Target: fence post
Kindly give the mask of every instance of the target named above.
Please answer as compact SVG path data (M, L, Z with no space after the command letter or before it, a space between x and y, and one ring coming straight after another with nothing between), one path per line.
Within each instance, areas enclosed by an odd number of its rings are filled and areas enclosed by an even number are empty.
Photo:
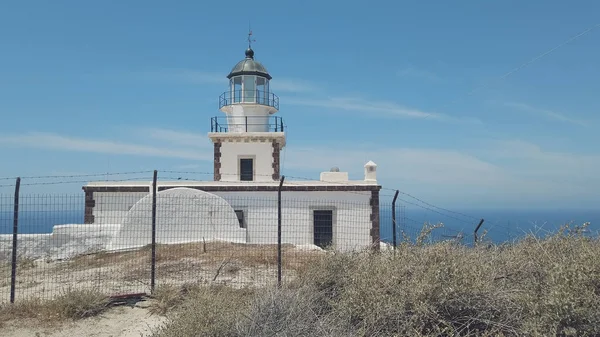
M155 286L156 258L156 203L157 181L157 170L154 170L152 188L152 232L151 255L151 294L155 293L154 292Z
M476 245L478 240L477 233L484 221L484 219L482 218L474 231L474 245Z
M397 231L396 212L396 203L399 192L400 191L396 190L392 203L392 213L393 229L392 227L393 235L393 246L394 250L396 249L397 245Z
M17 247L18 239L17 235L18 231L19 200L20 184L21 178L17 176L15 188L14 203L13 226L12 254L11 269L11 282L10 299L10 303L14 303L15 299L16 276L17 260Z
M281 195L282 187L285 177L285 176L281 175L280 182L278 190L278 216L277 239L278 240L277 247L277 252L278 256L277 257L278 273L277 278L278 276L278 287L281 287L282 269L282 255L281 238L282 226L281 203Z

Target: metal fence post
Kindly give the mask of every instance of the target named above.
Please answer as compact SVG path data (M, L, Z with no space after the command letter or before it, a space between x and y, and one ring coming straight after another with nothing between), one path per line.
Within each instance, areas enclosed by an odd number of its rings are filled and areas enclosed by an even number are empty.
M280 179L280 182L278 190L278 214L277 241L278 239L277 247L277 251L278 257L277 255L278 275L278 287L281 287L282 271L282 255L281 238L282 226L281 203L281 195L282 187L285 177L282 175Z
M15 299L16 276L17 260L17 247L18 239L17 235L18 231L19 200L20 184L21 179L19 176L16 180L14 200L13 230L12 251L11 274L11 282L10 299L10 303L14 303Z
M477 233L484 221L484 219L481 219L479 223L474 231L474 245L476 245L478 240Z
M157 170L154 170L152 188L152 232L151 255L151 294L153 294L155 289L156 255L156 203L157 181Z
M396 203L399 192L400 191L396 190L392 203L392 221L393 243L394 250L396 249L397 245L397 231L396 212Z

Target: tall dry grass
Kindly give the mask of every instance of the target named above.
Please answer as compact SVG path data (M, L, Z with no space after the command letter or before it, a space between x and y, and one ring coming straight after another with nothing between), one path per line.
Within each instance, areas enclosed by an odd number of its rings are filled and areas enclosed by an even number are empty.
M334 253L316 260L296 279L283 288L248 292L221 288L214 290L203 288L191 295L172 314L170 323L156 332L156 336L447 336L600 336L600 245L598 239L584 237L582 227L566 227L558 233L545 238L528 236L515 243L497 246L487 244L469 248L449 243L425 244L404 242L393 252Z
M109 309L110 305L110 299L96 290L67 289L54 299L48 300L44 300L37 298L20 301L14 304L7 303L0 305L0 327L5 323L9 321L15 321L32 320L38 323L46 326L50 326L64 322L68 320L76 320L99 315Z

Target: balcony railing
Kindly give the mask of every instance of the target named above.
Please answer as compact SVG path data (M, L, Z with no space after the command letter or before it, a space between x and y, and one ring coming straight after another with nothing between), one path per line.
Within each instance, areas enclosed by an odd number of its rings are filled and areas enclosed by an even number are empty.
M227 117L211 117L211 132L283 132L285 126L281 117L275 116L231 116Z
M272 107L279 110L279 97L271 92L259 90L230 90L232 91L227 91L220 95L219 100L219 110L224 106L229 106L229 105L242 103L255 104L263 105Z

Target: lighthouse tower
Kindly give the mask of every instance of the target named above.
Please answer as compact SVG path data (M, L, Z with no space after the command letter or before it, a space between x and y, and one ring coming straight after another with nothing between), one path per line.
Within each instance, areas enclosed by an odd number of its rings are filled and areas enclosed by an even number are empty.
M263 65L255 59L250 43L245 53L245 58L238 62L227 76L229 80L229 89L219 96L219 109L225 116L211 117L211 130L209 137L214 145L214 180L236 182L244 181L270 182L280 179L280 151L285 145L286 140L283 120L279 117L273 115L279 111L279 98L271 91L270 84L271 76Z

